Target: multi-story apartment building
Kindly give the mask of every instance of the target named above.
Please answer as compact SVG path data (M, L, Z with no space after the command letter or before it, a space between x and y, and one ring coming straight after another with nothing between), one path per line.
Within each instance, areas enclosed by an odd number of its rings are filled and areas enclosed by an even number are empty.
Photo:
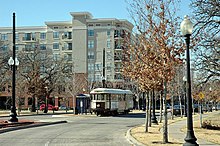
M123 88L124 82L121 70L122 68L122 63L123 37L127 34L131 34L133 27L131 23L126 20L124 20L113 18L108 18L94 19L89 12L71 12L72 20L70 21L61 21L45 22L45 26L38 26L16 27L16 50L23 51L28 51L32 47L33 43L37 43L41 49L51 49L53 53L54 58L58 58L60 56L65 56L68 60L72 66L73 71L77 74L81 74L88 84L86 90L96 87L101 86L102 79L106 80L107 87ZM0 51L6 51L12 49L12 27L0 27L0 38L1 42ZM103 68L104 70L105 77L103 77ZM105 55L103 50L105 47ZM105 66L103 66L103 60L104 62ZM102 58L104 54L105 58Z

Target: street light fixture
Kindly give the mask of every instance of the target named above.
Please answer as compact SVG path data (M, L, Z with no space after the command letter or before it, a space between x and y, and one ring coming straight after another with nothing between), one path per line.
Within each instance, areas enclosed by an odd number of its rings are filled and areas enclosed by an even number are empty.
M187 71L187 80L186 84L187 92L187 134L184 140L185 140L184 146L198 146L198 143L197 145L196 141L197 140L194 134L193 127L192 110L192 104L191 89L191 85L190 68L190 56L189 49L190 41L190 37L192 33L193 27L193 25L188 16L186 15L181 23L180 28L182 33L185 38L187 48L186 49L186 53Z
M15 94L16 80L15 82L16 78L16 66L20 65L19 64L19 62L17 58L16 57L16 50L15 52L16 47L15 44L16 46L15 41L15 13L13 13L13 56L9 58L11 59L8 60L8 64L11 66L12 72L12 103L10 117L9 122L18 122L17 114L16 112L15 97L16 97Z

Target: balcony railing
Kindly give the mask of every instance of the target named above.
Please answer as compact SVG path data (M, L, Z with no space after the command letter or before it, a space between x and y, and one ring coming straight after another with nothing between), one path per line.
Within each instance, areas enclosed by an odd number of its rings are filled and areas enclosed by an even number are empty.
M115 68L115 70L114 68L115 72L121 72L121 69L123 68Z
M23 37L23 39L21 40L26 41L36 41L36 38L34 37Z

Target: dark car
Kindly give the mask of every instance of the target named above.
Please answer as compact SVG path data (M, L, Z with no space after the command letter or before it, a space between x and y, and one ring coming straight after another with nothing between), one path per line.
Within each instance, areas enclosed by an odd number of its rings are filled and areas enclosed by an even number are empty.
M181 105L174 105L173 108L173 115L177 115L176 116L181 114L181 109L182 107L182 115L184 112L184 106L183 104L180 109L180 106Z
M58 107L56 107L50 104L48 104L48 108L47 106L48 110L53 110L58 111ZM43 104L40 106L40 110L43 111L45 108L45 104Z
M193 108L194 112L199 112L199 107L200 109L199 104L193 104Z

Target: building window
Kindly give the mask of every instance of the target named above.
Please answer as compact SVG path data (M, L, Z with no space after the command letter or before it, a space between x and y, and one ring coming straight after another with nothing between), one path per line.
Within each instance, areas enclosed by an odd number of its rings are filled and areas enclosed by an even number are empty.
M3 45L1 48L1 51L7 51L8 50L8 46L7 45Z
M107 36L110 36L111 35L111 31L109 30L107 30Z
M2 34L1 36L1 40L8 40L8 35L6 34Z
M107 63L107 65L106 69L109 71L110 71L112 67L112 63Z
M72 39L72 32L64 32L62 35L62 39Z
M46 50L46 44L40 44L40 50Z
M72 54L67 54L68 61L72 61Z
M95 57L94 52L88 52L88 59L92 59L90 60L95 59Z
M58 54L53 54L53 59L56 61L58 61L60 57L60 55Z
M72 43L68 43L68 50L72 50Z
M114 77L116 79L122 79L122 75L120 73L116 73Z
M64 57L65 60L68 61L72 61L72 54L65 54Z
M42 33L40 33L40 39L45 40L46 38L46 33L44 32Z
M15 35L15 39L18 40L19 40L19 34L17 32Z
M88 71L94 71L94 64L88 64Z
M25 33L23 39L25 41L30 41L35 40L35 33Z
M88 48L90 49L94 48L94 40L89 40L88 43Z
M101 71L101 63L96 63L95 66L95 71Z
M94 81L94 74L88 74L88 79L90 82Z
M94 30L88 30L88 36L94 36Z
M95 77L95 81L100 81L101 79L101 75L100 74L96 74Z
M112 52L107 52L107 58L108 60L112 60L113 58L112 54L110 53Z
M33 50L34 46L33 46L30 44L26 44L24 49L25 51L29 51Z
M54 39L58 39L59 37L59 32L53 32L53 37Z
M105 79L110 80L111 80L111 75L109 74L107 74L107 78Z
M59 43L53 43L53 49L59 49Z
M111 40L107 40L107 48L111 48Z
M122 60L122 56L121 52L115 52L114 55L115 53L114 58L114 60Z
M64 43L64 44L63 48L62 46L63 50L72 50L72 43Z

